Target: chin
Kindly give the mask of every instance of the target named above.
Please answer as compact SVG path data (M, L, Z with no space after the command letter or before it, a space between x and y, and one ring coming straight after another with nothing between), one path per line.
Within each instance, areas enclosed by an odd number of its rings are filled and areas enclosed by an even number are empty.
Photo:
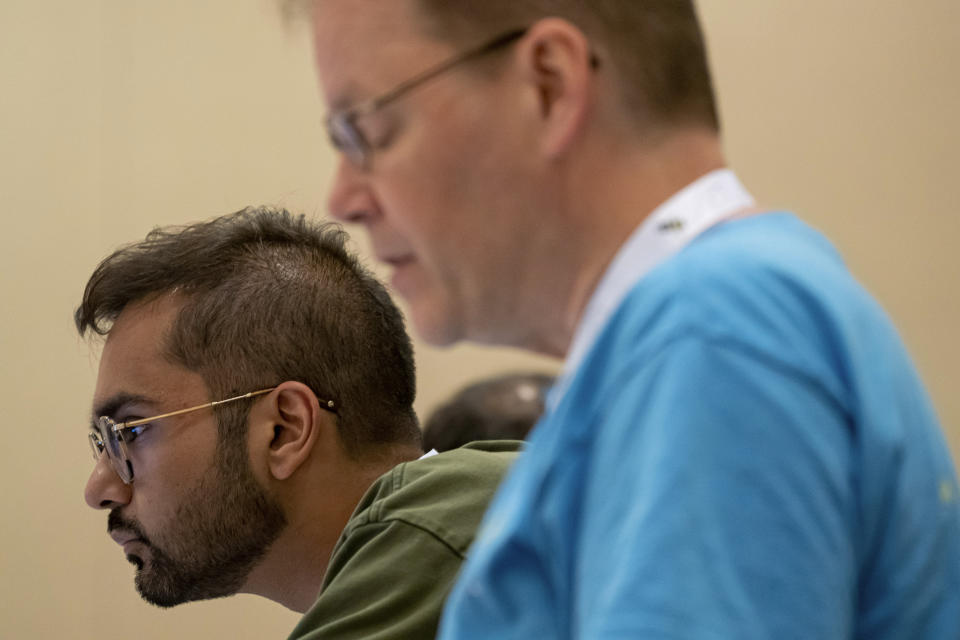
M440 327L433 325L424 325L414 322L418 336L421 340L434 347L449 347L461 341L462 337L458 334L449 330L445 327Z
M451 321L451 314L445 313L435 307L424 309L413 306L412 317L412 322L420 339L434 347L444 347L451 346L464 338L460 323Z

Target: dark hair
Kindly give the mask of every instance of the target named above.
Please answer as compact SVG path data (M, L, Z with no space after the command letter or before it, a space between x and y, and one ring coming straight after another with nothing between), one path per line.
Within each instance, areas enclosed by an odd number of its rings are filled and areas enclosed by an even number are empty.
M130 304L173 292L185 300L166 340L165 349L171 360L201 374L216 400L293 379L310 387L321 400L334 400L340 436L349 454L358 459L378 444L420 444L420 433L414 409L415 372L412 348L401 314L382 285L345 248L347 234L335 223L316 223L283 210L250 208L190 226L155 228L143 241L120 248L100 263L87 283L82 302L75 313L76 327L82 336L89 330L107 336L116 318ZM233 420L221 419L221 437L237 436L222 433Z
M503 439L523 440L544 411L545 395L554 382L554 376L536 373L514 373L481 380L462 389L435 411L426 422L424 430L424 448L442 451L453 449L473 441Z
M719 131L719 121L702 32L692 0L416 0L419 11L424 16L429 34L460 46L483 40L498 32L531 25L538 20L552 16L562 18L576 25L592 42L604 68L611 68L618 78L624 104L643 121L658 124L700 124Z

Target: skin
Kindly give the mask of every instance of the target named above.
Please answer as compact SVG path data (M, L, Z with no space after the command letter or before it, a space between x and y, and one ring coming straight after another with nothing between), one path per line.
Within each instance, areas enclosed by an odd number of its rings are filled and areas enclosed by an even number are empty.
M111 534L137 569L136 585L145 598L163 606L236 593L255 593L304 613L316 600L332 549L357 503L373 481L396 463L419 456L417 448L390 450L361 463L346 456L330 413L321 410L311 389L297 382L286 382L254 401L249 413L247 442L239 450L239 460L224 461L218 446L216 419L210 409L168 419L145 431L129 448L135 475L133 483L124 485L103 455L91 473L84 495L90 507L107 511ZM107 412L115 419L146 417L208 402L212 399L202 376L166 359L162 343L183 302L174 296L165 296L130 306L119 315L103 348L94 398L94 416ZM117 407L116 398L138 397ZM280 516L271 528L263 523Z
M394 267L392 286L408 301L417 331L431 343L443 345L463 340L520 347L560 357L565 354L587 300L619 246L654 208L682 187L724 163L716 134L704 128L642 128L622 111L610 72L590 69L590 52L606 55L572 24L552 17L533 24L524 38L502 52L490 74L466 66L439 77L361 122L374 140L386 140L365 172L341 159L328 204L333 217L365 226L378 259ZM412 1L377 2L321 0L315 4L313 19L316 66L321 90L330 109L342 108L379 94L460 50L428 36Z

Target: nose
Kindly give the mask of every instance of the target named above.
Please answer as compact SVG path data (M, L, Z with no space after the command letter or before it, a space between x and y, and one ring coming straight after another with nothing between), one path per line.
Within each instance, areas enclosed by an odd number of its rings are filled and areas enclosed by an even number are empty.
M96 509L109 509L129 504L132 486L124 483L111 466L108 456L105 452L99 458L88 479L85 490L85 500L90 507Z
M366 174L344 158L340 157L328 201L328 210L333 217L344 222L362 224L369 224L378 213L377 203L372 193Z

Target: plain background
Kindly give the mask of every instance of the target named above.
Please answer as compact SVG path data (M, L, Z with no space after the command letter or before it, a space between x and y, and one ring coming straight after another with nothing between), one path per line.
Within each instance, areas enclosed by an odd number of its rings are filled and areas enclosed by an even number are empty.
M298 616L268 601L247 595L160 611L143 603L132 588L132 569L105 534L105 515L86 508L81 494L92 463L85 439L97 355L73 333L71 315L94 264L119 244L139 239L154 225L194 221L259 203L278 204L320 217L334 160L322 132L323 109L314 83L307 29L284 28L274 0L4 0L0 5L0 205L2 213L2 400L5 443L0 449L3 527L0 533L0 637L42 639L283 638ZM960 4L953 0L792 0L702 1L701 8L709 40L731 162L763 204L790 207L837 242L853 270L893 316L930 390L955 454L960 451L960 398L954 389L960 372L957 196L960 38ZM440 351L418 345L420 395L417 406L423 415L461 384L486 374L523 367L552 372L555 363L507 351L462 347Z

